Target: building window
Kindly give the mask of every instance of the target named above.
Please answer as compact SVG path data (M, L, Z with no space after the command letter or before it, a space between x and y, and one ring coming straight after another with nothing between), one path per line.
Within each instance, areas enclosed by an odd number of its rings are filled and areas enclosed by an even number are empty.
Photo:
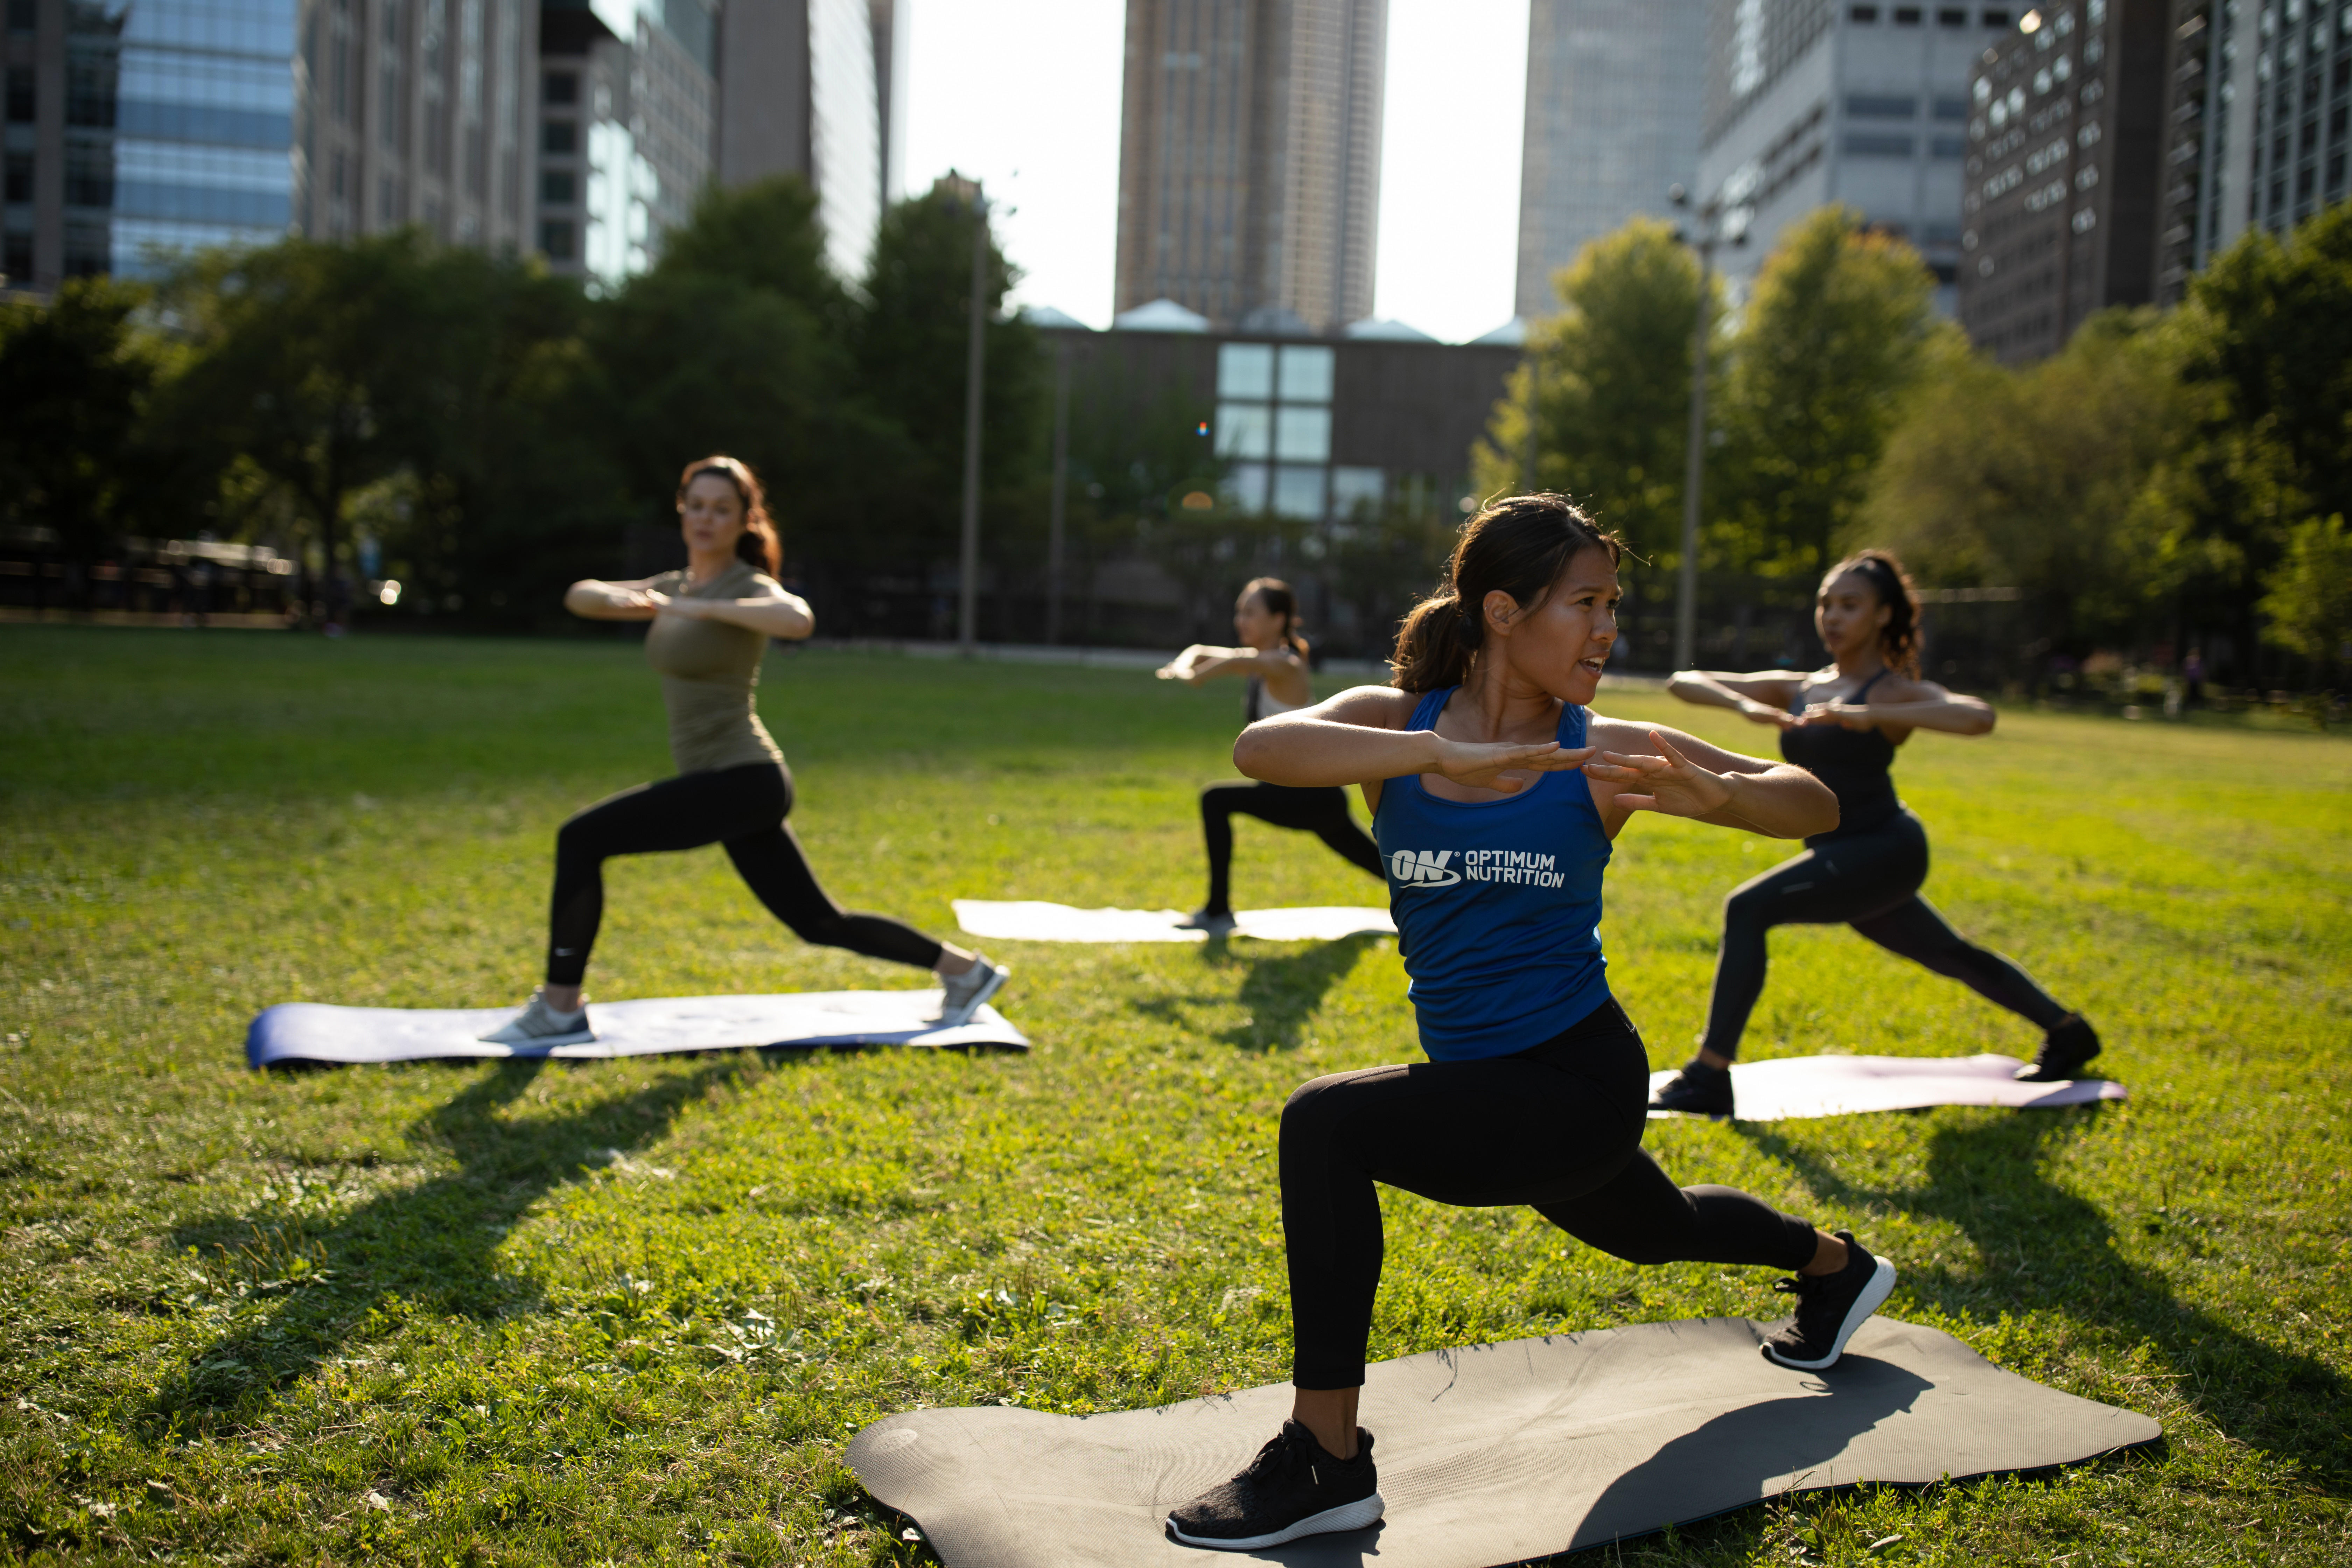
M1945 7L1937 10L1937 22L1939 26L1948 28L1965 28L1969 22L1969 14L1965 8L1954 7Z
M1955 136L1937 136L1931 138L1930 153L1933 158L1943 160L1956 160L1965 156L1965 143L1962 138Z
M1937 97L1933 101L1932 114L1934 119L1943 121L1958 122L1967 120L1969 108L1968 100L1958 97Z
M1274 392L1275 352L1271 344L1230 342L1220 345L1217 388L1220 398L1270 400Z
M1266 510L1271 474L1269 467L1262 462L1237 462L1229 468L1224 488L1229 500L1238 509L1245 512L1257 513Z
M2006 8L1987 8L1982 13L1982 22L1985 26L1995 28L2007 28L2011 24L2011 14Z
M11 232L5 237L5 249L0 249L0 273L11 279L28 278L33 270L33 237L30 234Z
M12 67L7 69L5 114L9 123L31 123L36 120L37 100L35 70L29 67Z
M562 221L545 221L541 224L541 249L551 259L568 261L574 258L574 227L571 223Z
M572 154L577 151L577 132L575 123L569 121L549 121L543 125L542 152L552 154Z
M1344 518L1377 512L1384 499L1384 474L1379 468L1342 466L1333 468L1331 476L1330 510L1335 517Z
M1843 151L1849 157L1912 157L1916 151L1916 140L1913 136L1879 133L1850 132L1843 139Z
M562 171L548 171L541 174L541 200L548 205L569 205L576 199L576 181L573 173Z
M572 105L578 101L578 76L569 72L550 72L544 77L543 100L549 105Z
M1328 461L1330 450L1331 412L1328 406L1285 406L1278 408L1275 428L1275 456L1283 461L1320 464Z
M1849 18L1851 22L1864 25L1875 24L1879 18L1879 7L1874 5L1853 5L1849 7Z
M25 153L11 153L6 155L5 198L8 204L31 203L34 199L35 162L32 154Z
M1335 368L1335 352L1330 348L1318 346L1284 346L1279 353L1280 374L1278 396L1285 403L1328 403L1331 402Z
M65 201L68 205L110 208L113 204L115 177L112 147L106 142L69 144L67 150L65 174Z
M37 0L8 0L7 25L11 32L34 32L37 26Z
M1893 20L1895 26L1915 26L1921 25L1923 14L1921 8L1899 6L1893 10Z
M1273 428L1271 411L1265 405L1221 402L1218 405L1214 436L1214 449L1217 457L1240 459L1264 459L1272 456Z
M1328 509L1327 474L1323 467L1284 464L1275 469L1271 510L1279 516L1315 521L1325 516Z
M1889 119L1910 120L1916 116L1919 102L1916 97L1858 95L1848 95L1845 103L1845 110L1848 117L1861 119Z

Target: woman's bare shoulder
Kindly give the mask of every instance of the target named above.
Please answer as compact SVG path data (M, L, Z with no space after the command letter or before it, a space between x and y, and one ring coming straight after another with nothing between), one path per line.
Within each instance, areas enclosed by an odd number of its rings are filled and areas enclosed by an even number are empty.
M1390 687L1367 685L1349 688L1324 700L1309 710L1317 717L1340 722L1402 731L1406 728L1422 695Z

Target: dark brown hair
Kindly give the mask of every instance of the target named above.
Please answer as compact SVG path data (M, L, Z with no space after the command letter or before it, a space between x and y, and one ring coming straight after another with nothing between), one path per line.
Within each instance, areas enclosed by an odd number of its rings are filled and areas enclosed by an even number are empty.
M1880 632L1880 653L1886 665L1913 680L1920 677L1921 610L1918 594L1906 570L1891 552L1870 548L1842 560L1823 576L1824 585L1850 571L1868 581L1880 603L1891 608L1890 619Z
M779 533L766 508L762 485L749 466L730 457L715 454L686 466L679 481L677 498L681 506L688 489L697 478L713 474L730 480L743 504L746 526L734 546L739 558L772 576L781 569L781 544Z
M1303 660L1310 657L1309 645L1297 631L1298 620L1297 595L1291 586L1280 579L1263 576L1253 580L1243 588L1241 598L1245 600L1254 595L1261 599L1268 612L1283 618L1283 638Z
M1587 549L1604 549L1613 565L1622 557L1623 543L1614 533L1601 530L1565 496L1548 492L1510 497L1492 501L1463 525L1440 588L1413 607L1400 630L1391 663L1395 688L1423 693L1463 683L1486 637L1483 605L1488 594L1500 589L1524 610L1535 606L1548 595L1577 554Z

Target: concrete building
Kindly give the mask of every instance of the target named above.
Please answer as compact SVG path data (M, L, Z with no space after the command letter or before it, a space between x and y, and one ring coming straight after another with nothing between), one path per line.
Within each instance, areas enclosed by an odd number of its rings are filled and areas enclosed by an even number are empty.
M2352 4L2345 0L2175 0L2168 59L2155 297L2168 304L2181 298L2189 277L2252 226L2282 232L2347 195L2347 114L2352 114Z
M1166 298L1223 325L1319 334L1370 315L1373 300L1387 0L1128 0L1115 308L1121 312Z
M1748 245L1717 253L1735 294L1745 293L1783 227L1821 205L1836 202L1856 208L1868 223L1916 246L1939 279L1938 304L1948 314L1955 309L1961 233L1961 186L1970 68L1988 42L2011 31L2021 11L2012 5L1843 4L1827 0L1717 0L1709 22L1706 84L1697 195L1752 208Z
M1978 346L2007 363L2022 363L2056 353L2086 317L2110 305L2147 304L2154 298L2169 0L2063 0L2022 17L2020 31L1984 51L1971 80L1959 319Z
M448 241L512 248L529 245L533 156L526 129L539 31L540 0L9 0L6 11L5 209L0 216L0 271L38 290L75 274L150 274L173 250L302 233L331 238L420 222Z
M1588 244L1639 215L1674 216L1666 192L1673 184L1696 184L1706 75L1707 0L1531 0L1516 297L1516 314L1529 321L1559 309L1551 280Z

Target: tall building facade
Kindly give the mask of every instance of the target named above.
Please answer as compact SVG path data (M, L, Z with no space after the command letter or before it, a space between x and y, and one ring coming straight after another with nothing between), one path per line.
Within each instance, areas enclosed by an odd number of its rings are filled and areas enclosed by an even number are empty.
M719 62L721 114L719 127L718 175L729 186L785 172L806 177L818 195L831 260L845 278L864 275L880 218L903 186L907 5L901 0L734 0L724 20Z
M1559 309L1551 280L1588 244L1641 214L1668 215L1670 186L1696 183L1706 71L1708 0L1531 0L1515 313L1528 321Z
M1224 327L1326 333L1370 314L1373 300L1387 0L1128 0L1116 278L1116 308L1120 311L1169 298Z
M2172 0L2064 0L2022 17L2020 31L1983 53L1971 83L1959 299L1961 322L1978 346L2010 363L2026 363L2057 352L2085 318L2108 305L2148 303L2155 294L2166 60Z
M1939 280L1938 303L1948 315L1955 310L1960 258L1962 181L1970 68L1987 43L2011 32L2021 12L2011 5L1894 5L1821 0L1717 0L1709 22L1698 197L1751 210L1748 245L1717 254L1735 292L1744 292L1785 226L1822 205L1839 202L1859 210L1866 223L1916 245Z
M2280 233L2352 194L2347 165L2352 135L2352 0L2174 0L2168 59L2156 293L2160 303L2179 300L2193 273L2253 226Z
M532 161L526 134L540 0L8 0L6 197L0 265L13 279L44 289L64 277L100 272L150 274L177 250L301 232L330 238L420 222L446 241L515 248L528 244Z
M536 205L536 244L556 271L584 276L602 287L612 287L651 264L664 232L683 224L714 172L719 18L715 0L545 0L539 67L538 148L541 166Z

